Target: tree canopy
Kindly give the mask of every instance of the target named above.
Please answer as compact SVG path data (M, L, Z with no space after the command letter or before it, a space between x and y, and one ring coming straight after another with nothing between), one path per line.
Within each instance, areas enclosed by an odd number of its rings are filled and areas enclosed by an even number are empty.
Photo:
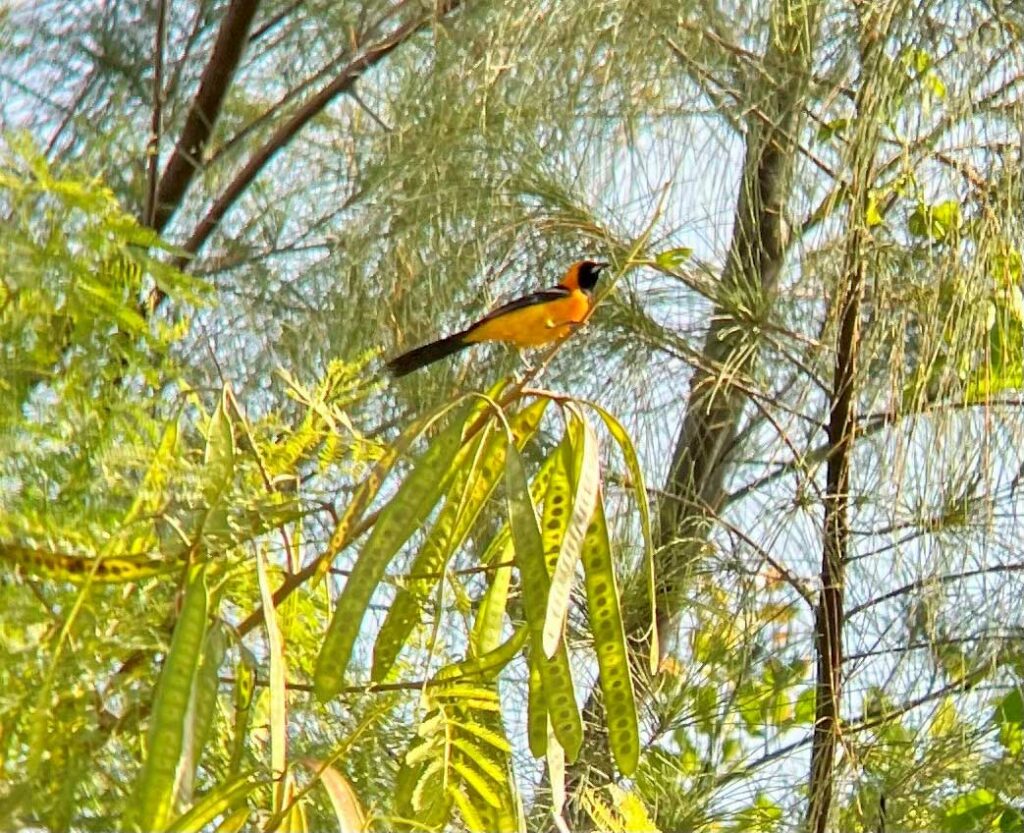
M1020 532L1024 366L1022 259L1024 15L1013 3L930 0L728 2L452 0L112 0L72 5L46 0L0 7L0 664L0 826L63 830L505 829L698 830L1024 830L1024 666ZM384 358L463 327L509 296L557 283L568 264L585 256L611 262L587 326L529 359L486 345L396 381L382 371Z

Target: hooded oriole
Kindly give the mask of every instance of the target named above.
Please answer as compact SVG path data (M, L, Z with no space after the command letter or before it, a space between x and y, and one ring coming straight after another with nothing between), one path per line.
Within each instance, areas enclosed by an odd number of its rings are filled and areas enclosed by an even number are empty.
M563 338L585 320L593 303L593 291L600 273L609 264L584 260L570 265L558 286L529 294L501 305L462 331L414 349L390 360L386 366L393 376L400 377L477 343L488 341L504 342L519 347L535 347Z

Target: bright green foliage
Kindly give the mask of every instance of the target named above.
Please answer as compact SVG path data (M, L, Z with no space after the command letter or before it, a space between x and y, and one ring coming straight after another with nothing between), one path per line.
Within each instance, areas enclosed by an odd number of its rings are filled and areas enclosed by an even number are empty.
M167 827L168 833L198 833L217 818L225 814L232 818L231 811L243 804L258 786L258 782L251 772L226 781L208 793L187 812L176 819ZM243 822L247 817L249 812L247 808L241 811ZM218 829L223 829L223 823Z
M413 830L420 826L435 830L445 825L450 809L454 806L468 829L476 831L514 831L522 828L519 800L510 777L510 745L504 734L499 714L500 706L496 690L492 685L446 682L426 689L423 698L424 716L417 731L418 739L405 755L396 801L396 821Z
M408 794L411 826L489 828L504 793L475 755L505 760L485 730L550 759L550 794L534 761L500 777L525 782L531 828L550 828L554 808L571 828L628 829L781 831L803 827L813 727L825 469L838 458L828 441L845 288L861 287L851 402L855 408L845 560L841 720L829 831L1021 830L1020 544L1023 369L1021 4L558 0L174 2L0 3L0 126L0 177L0 829L120 830L150 751L146 741L193 569L206 567L208 613L167 825L177 829L337 829L343 816L305 761L319 761L351 785L372 827L391 830L394 793ZM382 357L464 326L507 297L553 283L580 256L610 261L590 324L484 402L475 394L514 368L514 351L483 344L396 383L378 371ZM593 499L573 432L568 465L555 407L519 453L522 473L511 490L483 469L525 404L547 396L568 415L578 402L602 441ZM462 394L476 400L442 485L438 466L424 475L433 504L401 530L384 514L437 436L426 423ZM347 666L330 685L349 684L324 704L312 694L334 603L350 581ZM577 763L565 767L548 735L552 695L560 686L584 716ZM502 717L461 697L414 706L423 684L448 674L484 691ZM556 473L566 506L547 552L530 561ZM257 11L235 67L224 66L222 35L247 7ZM177 149L188 157L180 199L161 182ZM631 684L643 732L608 693ZM182 134L190 112L212 128L201 149ZM148 227L152 185L162 192L161 236ZM192 106L225 79L219 113ZM552 650L573 672L541 674ZM625 797L612 786L631 766L640 751ZM403 752L422 745L430 752L412 769Z
M157 283L169 292L191 296L199 284L161 262L156 255L165 248L158 238L121 209L113 194L98 183L56 174L23 137L0 139L0 202L7 216L0 226L0 452L0 476L5 484L4 512L0 514L0 541L5 556L28 569L66 577L85 575L120 580L160 571L154 552L152 508L179 462L174 459L175 430L144 407L159 384L173 384L176 369L167 354L175 335L169 328L150 328L133 306L149 284ZM101 551L114 559L105 567L87 559ZM165 439L154 451L157 437L166 430ZM123 396L122 383L132 392Z
M597 829L611 833L659 833L658 828L651 818L640 797L633 792L627 792L613 783L601 790L593 787L586 788L583 792L581 803L583 808L590 817Z

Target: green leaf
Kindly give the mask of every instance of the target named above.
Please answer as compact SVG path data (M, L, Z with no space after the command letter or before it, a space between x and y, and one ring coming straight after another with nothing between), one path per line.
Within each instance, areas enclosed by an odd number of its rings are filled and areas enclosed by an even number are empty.
M441 828L447 820L451 812L452 799L446 791L437 789L429 790L429 786L437 783L437 775L443 768L443 762L437 759L414 765L406 761L400 769L396 780L395 795L395 806L399 814L410 819L415 819L418 828L427 830Z
M970 833L988 827L982 823L988 821L996 808L996 796L987 789L980 788L958 797L948 805L942 821L942 829L950 833Z
M484 776L466 762L457 758L453 758L451 765L456 774L467 784L489 805L496 808L500 806L501 802L498 794Z
M462 788L449 785L448 790L467 828L471 831L479 831L479 833L487 833L487 825L482 816Z
M187 812L178 817L168 828L168 833L198 833L220 815L230 813L243 804L246 800L260 785L260 780L251 772L230 779L211 790ZM249 815L246 807L244 819Z
M519 627L506 642L485 653L458 663L446 666L439 670L435 676L436 680L453 680L463 677L478 676L484 679L494 679L518 654L529 639L530 633L526 627Z
M164 830L169 822L175 801L178 769L189 762L183 760L184 742L193 690L206 636L208 607L205 564L190 568L181 610L156 691L147 744L147 755L136 784L134 799L131 803L125 826L131 829Z
M1018 756L1024 748L1024 696L1020 687L1016 687L997 703L992 720L999 729L999 742L1011 755Z
M928 237L938 242L944 242L950 239L951 235L959 229L961 225L960 203L956 201L950 200L931 206L920 203L908 220L908 231L912 234L919 237Z
M238 833L244 826L248 820L251 813L249 808L244 806L226 816L216 829L217 833Z
M815 689L812 687L808 687L798 696L795 707L794 714L794 723L801 725L809 725L813 724L815 718L816 698Z
M850 124L850 120L844 117L835 119L820 125L816 135L819 142L827 142L836 136L841 136L848 128Z
M999 819L999 830L1003 833L1024 833L1024 815L1021 811L1011 807L1006 807L1001 813Z
M163 491L167 484L167 473L170 466L177 458L179 433L178 429L180 416L176 415L166 425L157 448L148 467L137 495L122 523L125 528L141 516L155 514L165 499Z
M957 712L952 698L948 696L941 701L932 718L929 728L929 732L933 738L940 739L948 736L955 731L957 724Z
M683 265L693 255L693 250L688 247L677 247L658 253L655 258L655 262L658 267L668 271L673 271Z
M512 748L507 738L482 725L471 722L451 722L461 731L474 736L500 752L506 754L511 754ZM503 780L504 775L493 768L493 764L482 762L482 766L487 769L489 775L497 781Z
M362 833L368 829L367 819L353 788L347 779L333 767L312 759L307 759L302 762L314 773L327 794L338 823L339 833Z
M877 194L872 193L869 196L865 214L865 223L870 228L884 224L884 219L879 209Z
M208 507L213 507L218 504L222 495L229 487L233 478L235 450L232 424L228 415L229 391L225 388L211 417L207 431L207 440L204 458L205 481L204 492L204 499Z
M442 495L452 475L452 462L461 444L465 415L455 419L438 435L415 465L392 499L383 509L346 582L317 660L314 675L314 691L321 701L329 700L341 690L353 647L372 596L380 583L390 562L399 549L422 525Z
M560 645L567 615L572 587L585 536L597 502L600 483L600 466L598 440L591 426L575 408L567 406L573 416L568 435L571 441L572 507L562 534L556 563L548 595L542 639L542 645L546 656L551 657Z
M267 634L269 668L270 726L270 743L271 773L275 781L273 813L282 813L285 803L287 756L287 711L285 679L286 675L283 638L278 623L264 557L259 551L256 556L256 569Z

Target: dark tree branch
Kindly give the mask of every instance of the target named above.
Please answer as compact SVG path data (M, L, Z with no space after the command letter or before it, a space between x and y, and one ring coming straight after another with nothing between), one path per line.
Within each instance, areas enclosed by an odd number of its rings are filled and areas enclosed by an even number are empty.
M702 353L702 366L692 374L683 423L678 434L664 491L678 499L659 501L659 536L661 551L658 592L659 630L667 633L689 570L698 559L726 495L722 491L728 454L733 449L747 394L729 383L733 377L747 375L756 359L756 347L748 340L749 327L736 327L736 308L766 312L770 307L789 241L784 215L791 188L791 173L799 146L798 136L803 97L810 78L809 53L817 15L817 4L780 0L773 6L773 26L762 64L775 68L771 89L747 117L746 150L729 256L723 272L719 297L732 302L716 304Z
M310 99L276 131L239 172L210 208L184 246L185 251L193 255L199 250L219 224L222 218L280 149L286 146L303 127L337 97L350 89L366 70L373 67L401 45L430 24L435 18L434 14L402 24L386 39L371 47L344 67L330 83ZM440 12L447 13L457 7L462 0L450 0Z
M201 164L202 156L236 70L249 39L249 32L259 4L257 0L232 0L219 30L210 59L203 72L196 95L173 153L163 173L158 186L152 226L158 231L162 231L180 206L186 192Z
M179 259L176 264L181 269L188 263L187 257L196 254L215 230L224 216L278 152L288 144L308 122L322 112L325 107L340 95L350 90L365 71L375 66L400 46L443 16L458 8L463 0L448 0L434 9L432 13L407 22L397 27L388 37L369 48L342 68L333 80L298 109L250 158L210 207L183 246L187 256ZM165 295L157 286L150 292L146 308L150 313L162 305Z
M816 682L814 723L809 777L807 827L811 833L827 833L834 793L835 761L841 730L841 700L843 677L843 630L845 619L845 570L850 551L849 494L851 459L857 432L856 396L862 300L867 278L867 253L871 242L867 221L878 143L878 111L885 86L878 60L881 38L868 36L863 41L861 80L856 95L857 128L849 148L851 175L848 230L843 279L837 291L833 309L839 324L837 336L830 410L822 559L820 574L821 587L815 619ZM887 31L892 9L863 13L863 32Z
M163 71L166 28L167 0L156 0L157 12L154 53L153 108L151 123L151 133L147 151L148 157L147 193L144 220L145 224L150 226L154 225L159 169L159 148L162 129L163 87Z

